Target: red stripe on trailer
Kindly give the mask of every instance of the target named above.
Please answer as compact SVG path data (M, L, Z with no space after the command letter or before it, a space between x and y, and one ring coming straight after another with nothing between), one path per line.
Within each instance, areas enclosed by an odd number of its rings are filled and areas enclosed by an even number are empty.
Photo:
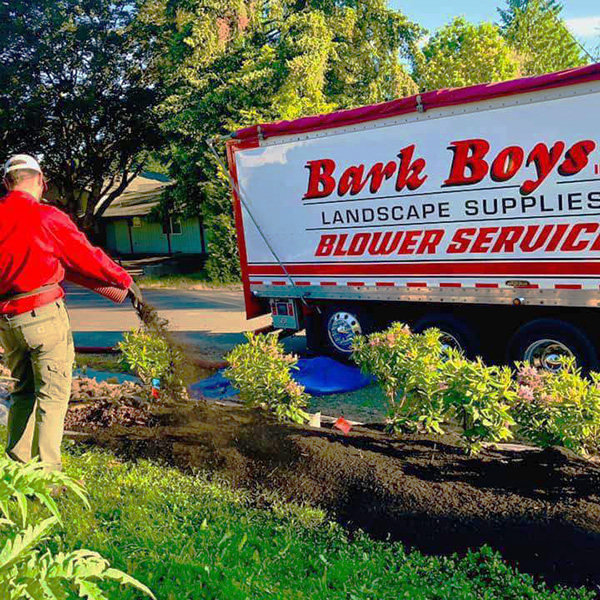
M583 286L580 284L555 284L555 289L576 290L581 290Z
M337 286L337 282L320 282L320 285L323 286Z
M271 284L274 286L285 286L288 284L284 281L273 281Z
M250 285L263 285L263 281L250 281Z
M375 286L376 285L378 287L394 287L396 284L393 282L376 282Z
M426 282L408 282L406 285L407 287L412 288L421 288L428 287Z
M579 275L600 276L600 261L568 260L570 261L510 261L489 262L478 261L444 262L380 263L298 263L285 265L289 274L309 276L329 276L348 277L360 275L373 276L377 275L392 276L447 276L450 272L454 276L463 276L492 275L513 277L520 276L574 276ZM278 264L269 265L250 265L249 270L252 275L266 277L286 274Z
M539 289L539 285L537 284L528 284L526 285L519 285L514 287L514 289Z
M443 282L441 283L440 284L440 288L460 288L462 287L462 283Z
M294 285L299 286L310 286L311 284L310 282L304 281L298 281L294 283L296 284Z
M491 289L495 289L499 288L499 284L497 283L476 283L475 286L477 288Z
M346 285L349 286L353 286L360 287L365 286L365 283L363 282L347 282Z

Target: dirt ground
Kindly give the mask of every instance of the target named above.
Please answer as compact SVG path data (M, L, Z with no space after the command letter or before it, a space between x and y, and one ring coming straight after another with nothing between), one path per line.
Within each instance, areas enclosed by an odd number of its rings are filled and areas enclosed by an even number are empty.
M288 498L321 506L349 529L362 529L377 537L398 540L427 553L444 554L489 544L522 570L545 577L547 582L600 587L600 466L561 449L535 450L486 450L477 458L468 457L453 437L438 438L410 436L394 440L375 428L357 427L347 435L330 428L318 429L278 424L260 411L201 404L163 410L157 427L112 427L92 433L91 442L107 447L128 459L146 458L162 460L183 469L208 468L226 475L238 487L275 489Z

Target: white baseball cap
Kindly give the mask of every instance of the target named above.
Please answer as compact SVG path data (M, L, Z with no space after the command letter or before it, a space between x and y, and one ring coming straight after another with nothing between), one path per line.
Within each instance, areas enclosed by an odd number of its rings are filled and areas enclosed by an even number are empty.
M25 154L17 154L10 157L4 165L4 178L9 172L21 169L27 169L35 171L43 175L43 173L38 161L32 156Z

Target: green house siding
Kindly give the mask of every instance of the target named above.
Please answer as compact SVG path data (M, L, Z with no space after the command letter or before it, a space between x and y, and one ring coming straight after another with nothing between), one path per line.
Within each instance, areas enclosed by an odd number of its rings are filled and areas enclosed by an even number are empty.
M200 232L200 227L198 218L181 221L181 234L176 235L176 234L171 235L172 252L195 253L201 252L202 242Z
M144 217L136 220L141 226L133 227L133 218L128 224L128 219L112 219L107 222L106 238L108 249L112 252L119 254L169 254L169 242L161 224L147 221ZM171 253L179 253L200 254L206 252L202 245L202 237L200 231L199 219L195 217L181 222L181 234L171 234Z

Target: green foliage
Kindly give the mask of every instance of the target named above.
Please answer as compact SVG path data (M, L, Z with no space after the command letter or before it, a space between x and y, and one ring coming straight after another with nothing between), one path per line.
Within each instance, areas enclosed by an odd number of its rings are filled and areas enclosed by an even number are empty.
M205 266L209 281L217 283L231 283L240 281L241 274L236 231L233 219L228 213L221 213L210 218L207 223L210 231L210 239L208 245L209 257Z
M475 454L482 448L482 442L496 442L505 441L513 437L511 427L514 423L510 410L510 403L514 397L512 373L509 367L488 367L478 358L472 362L456 351L451 350L443 366L443 371L447 386L445 393L445 401L454 418L462 426L462 435L470 452Z
M82 487L68 476L58 472L46 472L42 464L34 461L26 465L21 465L5 457L0 457L0 510L2 514L0 521L0 533L3 544L0 550L0 597L4 600L67 600L75 595L93 600L109 600L99 584L110 581L129 585L148 596L155 598L148 588L122 571L110 567L110 563L95 552L82 549L56 553L38 549L47 542L52 528L61 521L58 508L52 494L52 488L60 487L72 492L86 508L90 507ZM29 504L34 498L49 511L51 516L44 518L39 510L31 511Z
M379 541L359 533L349 534L340 526L330 523L311 508L271 497L257 497L247 491L233 489L229 484L205 473L188 474L144 460L123 462L110 453L77 445L65 456L65 467L73 477L94 483L90 487L91 512L67 499L64 506L69 516L60 535L48 541L48 546L67 553L84 545L111 559L113 565L127 571L148 585L161 600L205 600L209 598L233 600L261 599L324 598L328 600L362 600L408 598L412 600L471 600L475 599L498 600L591 600L595 594L582 589L550 589L530 576L517 571L488 548L466 553L464 557L452 556L438 557L405 550L401 544ZM119 589L107 581L110 599L139 600L141 595L133 588Z
M481 449L481 442L503 441L513 436L509 428L514 423L509 412L510 401L513 397L511 372L509 368L488 367L479 360L471 361L457 352L443 347L438 330L430 329L421 334L412 334L406 325L396 323L383 332L357 337L354 348L353 359L365 371L375 376L385 392L390 402L390 418L393 429L419 429L430 432L443 433L443 425L452 419L461 426L463 439L470 452L475 453Z
M153 379L163 379L168 376L171 365L171 348L165 338L144 328L140 328L123 334L123 341L119 343L118 347L122 354L124 365L139 376L145 386L150 386Z
M497 9L501 19L500 26L504 30L512 24L517 14L517 11L521 11L526 9L530 1L531 0L506 0L506 7ZM557 0L545 0L545 10L552 10L557 16L562 11L563 5Z
M562 6L555 4L550 6L546 0L528 0L513 8L510 19L503 32L509 45L519 54L523 75L535 75L572 68L586 64L587 60L564 22L560 17Z
M431 329L420 335L413 335L405 324L396 323L383 332L357 337L354 344L353 360L366 372L376 377L390 402L390 418L394 430L404 429L443 433L441 426L445 418L444 392L446 385L441 367L443 360L443 351L439 331Z
M513 411L520 433L526 438L537 445L544 447L558 445L563 446L583 455L593 451L597 451L600 438L600 373L591 373L589 378L582 376L580 370L575 368L573 359L566 359L561 370L555 373L540 370L524 363L518 365L517 392L514 402Z
M431 37L415 60L415 78L421 90L432 90L441 88L466 86L480 83L500 81L517 77L519 67L515 54L503 38L499 29L495 24L485 22L478 24L471 23L462 17L457 17L449 24L441 28Z
M239 390L241 398L247 406L263 407L271 411L281 420L287 420L302 423L308 419L308 414L303 410L308 404L309 396L305 393L304 388L292 379L290 371L295 368L298 360L295 356L287 354L275 334L257 335L253 333L246 333L247 343L238 346L227 355L226 359L230 365L226 372L227 376Z
M160 70L164 87L168 94L159 111L164 131L171 141L169 149L170 175L176 185L165 194L162 209L163 213L200 214L215 236L211 249L220 255L211 260L210 267L217 280L229 280L238 273L238 258L231 218L230 186L207 147L206 140L242 127L268 121L293 118L392 99L417 90L401 59L411 59L422 30L398 11L388 8L386 0L339 1L319 0L299 3L294 0L272 0L266 3L243 0L148 0L141 3L140 14L150 45L163 49Z
M84 222L89 225L142 168L148 155L162 144L155 108L161 99L162 87L156 84L153 45L143 43L136 21L135 3L104 0L13 0L0 4L0 33L3 43L0 65L0 137L4 155L17 150L43 155L43 166L67 211L76 218L85 213ZM95 214L103 196L107 200Z

